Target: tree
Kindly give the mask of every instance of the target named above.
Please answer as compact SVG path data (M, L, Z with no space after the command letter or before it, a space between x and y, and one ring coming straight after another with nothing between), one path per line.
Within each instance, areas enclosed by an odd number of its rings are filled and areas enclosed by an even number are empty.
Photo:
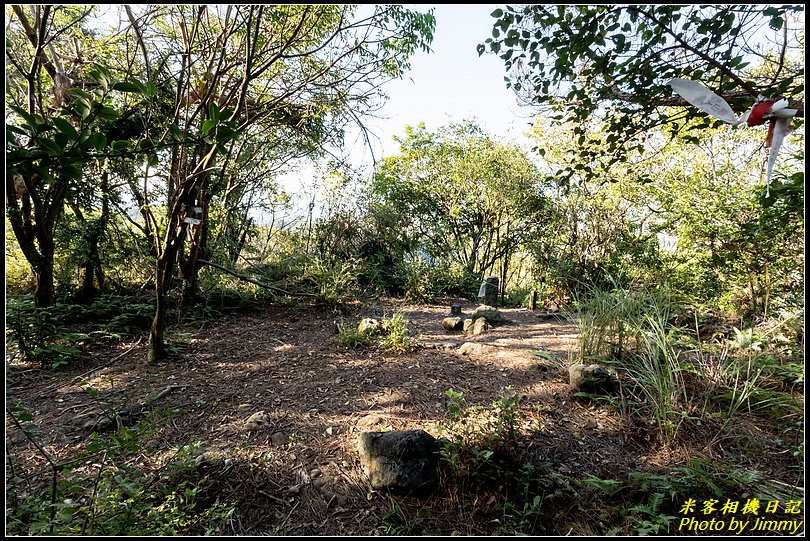
M432 134L422 124L415 128L407 126L405 137L399 140L401 154L384 159L375 175L373 191L380 200L411 224L400 233L417 240L420 249L433 258L458 263L469 273L481 278L485 273L498 272L502 278L501 283L503 290L511 258L537 230L546 213L547 201L538 182L539 174L524 152L515 146L495 142L473 123L447 126Z
M338 143L342 124L376 105L380 84L408 69L408 59L417 49L428 50L434 24L433 17L397 7L375 7L361 15L351 6L322 5L316 6L294 5L270 6L167 6L157 13L148 12L151 26L129 13L149 80L120 86L148 109L156 110L167 95L172 103L164 124L145 129L135 148L148 157L141 185L132 184L150 238L163 239L154 243L156 262L156 313L150 333L149 361L165 357L164 334L168 296L179 264L187 282L195 282L198 256L206 243L212 199L232 185L226 173L233 159L240 160L240 144L247 138L267 138L263 144L273 147L286 141L306 141L317 146L329 140ZM149 187L152 167L166 176L165 188ZM165 204L165 218L158 221L153 204ZM183 241L190 230L194 240L186 257ZM196 220L200 228L195 232L188 226Z
M552 203L547 221L531 246L535 274L542 278L542 288L550 297L575 297L595 288L611 288L616 285L625 286L640 282L657 280L660 263L655 223L657 218L655 201L647 193L647 185L642 179L654 175L648 162L614 164L605 170L592 170L589 164L577 164L566 178L555 177L554 172L568 161L575 141L574 126L566 125L551 130L538 119L529 135L545 157L539 169L558 184L550 196ZM589 138L600 139L604 133L588 133Z
M745 315L769 315L774 307L784 307L788 296L797 294L803 279L804 256L803 213L804 193L803 154L785 156L784 172L777 175L767 192L763 185L762 172L756 168L740 168L747 156L756 153L758 146L743 132L723 130L705 130L697 145L671 145L647 166L654 170L657 181L644 186L650 205L656 212L656 228L677 240L676 249L670 258L671 278L689 296L701 302L731 305Z
M5 98L8 109L6 156L7 163L6 186L7 216L23 253L31 266L36 280L35 302L38 307L50 306L54 300L54 229L63 211L66 198L75 206L78 183L87 167L99 160L109 143L99 125L118 117L118 112L109 103L109 74L103 67L86 65L80 59L79 41L83 31L82 26L93 9L75 6L26 6L11 6L17 25L11 25L7 40L15 46L6 48L9 67L9 90Z
M660 5L639 6L533 5L495 10L492 37L478 47L479 55L488 50L502 57L508 74L507 82L527 103L552 112L551 118L574 124L579 148L576 160L596 164L605 157L608 164L624 159L631 150L644 150L643 135L658 126L667 126L671 134L723 124L692 107L672 107L687 105L666 83L674 77L701 81L741 113L752 105L759 95L788 98L803 117L804 35L803 6L726 5L722 6ZM599 119L606 136L600 148L588 147L586 139L594 119ZM570 166L559 173L563 176L570 174Z
M616 163L597 177L585 168L573 170L574 176L559 184L548 226L532 246L538 272L549 277L547 285L563 289L564 293L582 292L581 286L609 287L666 282L683 298L698 305L737 309L741 315L763 315L796 302L803 277L803 153L785 155L783 172L776 175L767 194L763 168L755 166L761 142L750 130L702 129L697 143L677 138L672 141L658 129L648 133L648 155L641 161ZM574 128L550 130L538 121L532 134L537 147L545 151L544 167L552 172L567 159ZM588 133L589 139L604 137L605 133Z

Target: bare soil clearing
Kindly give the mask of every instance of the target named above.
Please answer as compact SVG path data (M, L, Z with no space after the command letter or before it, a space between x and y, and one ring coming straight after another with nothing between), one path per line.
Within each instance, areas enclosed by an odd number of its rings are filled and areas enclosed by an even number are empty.
M508 385L521 394L525 425L520 442L558 472L612 478L620 472L664 468L701 453L700 447L664 450L647 435L651 432L630 425L606 408L573 398L564 367L576 345L576 324L557 318L542 318L526 309L502 309L509 322L475 338L444 330L440 322L449 312L449 305L411 306L386 299L343 321L356 324L361 316L383 317L402 309L409 319L411 335L425 346L407 354L386 353L374 348L351 349L339 344L336 324L342 316L321 308L271 306L262 310L175 329L174 338L185 342L174 359L153 367L145 365L145 339L89 353L85 361L57 371L12 368L8 371L7 404L20 402L30 410L40 430L39 443L57 460L67 460L88 442L88 432L99 428L100 410L123 412L120 422L132 422L152 410L170 410L144 448L155 449L130 457L144 471L155 471L174 457L178 447L199 441L199 452L218 458L200 466L220 500L239 503L227 534L317 535L364 535L380 533L378 525L391 497L371 491L363 477L355 448L359 431L423 429L438 437L447 412L447 388L463 392L468 404L490 405ZM11 449L17 471L48 473L45 460L14 426L7 425L7 449ZM493 533L470 522L452 528L465 534ZM245 430L245 421L258 411L265 414L254 430ZM457 350L464 341L487 346L463 355ZM560 360L560 365L532 354L539 349ZM465 302L462 313L469 315L476 305ZM90 386L99 394L93 398L86 390Z

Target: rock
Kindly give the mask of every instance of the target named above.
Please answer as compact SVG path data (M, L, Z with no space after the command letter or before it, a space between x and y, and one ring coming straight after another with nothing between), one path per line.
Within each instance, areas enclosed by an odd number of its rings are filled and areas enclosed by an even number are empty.
M200 467L208 466L212 466L216 467L225 465L225 460L224 456L221 452L215 451L206 451L196 457L195 462L195 466Z
M451 316L461 316L462 312L462 308L461 304L457 303L453 303L452 305L451 303Z
M379 321L375 319L369 318L364 318L359 324L357 329L359 333L368 334L375 334L381 330L381 325Z
M613 391L617 386L618 382L615 374L603 366L596 364L587 365L583 364L575 364L569 367L569 380L570 384L575 390L590 393L605 393Z
M494 352L495 348L492 346L471 342L466 342L460 346L458 352L462 355L480 355Z
M312 485L316 488L320 489L324 487L328 484L328 480L324 478L320 477L322 478L313 478L312 483Z
M447 317L443 319L442 324L445 330L449 331L453 331L462 330L464 325L464 320L460 317Z
M270 441L273 446L278 447L282 447L286 445L288 441L287 437L284 433L280 432L274 432L270 437Z
M375 489L389 489L395 492L406 494L425 495L436 489L438 484L437 471L440 446L436 439L424 430L413 430L386 432L362 432L358 440L358 450L363 471Z
M498 309L492 306L485 305L481 305L474 311L471 317L474 321L480 318L484 318L491 324L496 325L505 322L505 318Z
M474 324L474 320L472 319L465 319L463 322L463 331L466 333L471 329L473 324Z
M329 436L333 436L339 434L340 430L338 427L333 427L331 426L326 428L325 433L325 434Z
M271 420L269 416L264 411L260 411L253 414L246 420L243 430L250 431L257 430L267 425L271 424Z
M477 336L487 331L491 327L487 319L483 317L480 318L476 319L470 328L466 333L472 336Z
M356 426L359 431L370 431L374 428L385 423L385 418L377 414L368 414L358 420Z
M444 350L453 349L459 346L461 342L445 341L437 342L431 341L426 342L421 342L422 347L427 348L437 349Z

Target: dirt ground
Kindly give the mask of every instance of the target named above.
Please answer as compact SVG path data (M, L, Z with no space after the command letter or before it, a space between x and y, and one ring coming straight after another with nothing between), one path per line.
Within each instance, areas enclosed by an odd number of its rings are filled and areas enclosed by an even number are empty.
M171 337L181 346L173 359L155 366L144 365L146 336L112 348L90 352L83 361L55 371L7 367L7 404L20 402L32 412L42 448L58 460L67 460L87 444L90 431L105 429L103 411L117 411L122 423L156 410L169 411L142 451L128 459L144 471L156 471L175 458L177 448L195 443L196 454L207 453L199 461L222 500L240 502L226 533L242 535L379 535L380 518L390 503L389 496L372 491L362 474L356 450L357 436L364 430L423 429L439 438L447 412L447 388L463 392L468 404L490 405L508 385L523 396L522 409L526 413L524 445L532 447L560 473L586 472L607 478L619 471L664 466L679 460L603 407L574 399L564 366L576 349L576 325L560 318L547 318L525 309L502 309L509 323L472 338L442 329L441 320L449 313L449 304L414 306L386 299L349 318L321 308L272 306L207 322L173 328ZM386 353L374 348L351 349L339 343L336 323L355 324L363 316L390 317L397 309L407 313L411 335L424 346L411 353ZM13 426L7 425L7 448L20 472L48 472L41 453ZM490 347L464 355L458 352L460 344L470 341ZM259 412L265 412L251 430L245 429L246 419ZM455 526L462 533L483 533L470 524ZM476 305L464 301L463 314L470 314Z

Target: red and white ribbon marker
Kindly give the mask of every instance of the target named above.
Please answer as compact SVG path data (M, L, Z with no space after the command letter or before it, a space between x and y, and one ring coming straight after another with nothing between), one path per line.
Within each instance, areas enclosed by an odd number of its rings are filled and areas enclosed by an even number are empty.
M190 241L192 245L196 245L195 238L196 231L198 230L202 220L188 217L184 219L184 223L188 224L187 230L187 234Z
M790 123L797 110L788 108L788 101L783 99L779 100L766 99L761 95L752 108L738 118L730 105L721 97L714 93L700 82L677 78L673 78L668 83L674 91L688 102L701 110L734 126L738 125L744 122L750 127L761 125L769 122L769 128L764 147L768 149L766 196L769 195L769 187L771 175L776 158L783 141L790 128Z

